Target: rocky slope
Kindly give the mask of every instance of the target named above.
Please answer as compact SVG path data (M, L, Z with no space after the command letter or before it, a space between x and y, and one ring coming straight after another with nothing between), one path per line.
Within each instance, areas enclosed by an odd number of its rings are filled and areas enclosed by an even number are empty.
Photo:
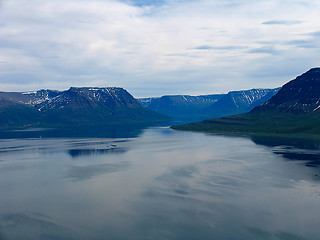
M318 112L320 107L320 68L313 68L308 71L300 76L284 85L278 93L268 101L259 107L254 110L255 112L262 111L272 111L292 113L305 113Z

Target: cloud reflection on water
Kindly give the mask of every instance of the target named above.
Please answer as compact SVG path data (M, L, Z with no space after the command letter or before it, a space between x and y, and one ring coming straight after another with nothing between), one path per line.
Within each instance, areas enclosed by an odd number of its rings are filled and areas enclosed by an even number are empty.
M115 173L117 172L126 170L130 165L130 163L128 162L121 162L119 163L107 163L90 165L82 166L71 166L70 169L67 174L67 178L74 180L85 180L109 173Z

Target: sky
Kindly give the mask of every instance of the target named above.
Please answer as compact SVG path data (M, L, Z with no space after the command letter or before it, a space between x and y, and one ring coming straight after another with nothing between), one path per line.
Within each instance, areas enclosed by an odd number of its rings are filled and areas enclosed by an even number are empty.
M64 90L70 87L123 87L136 97L161 96L171 94L185 94L194 95L218 93L255 88L273 88L281 86L311 68L320 66L320 0L314 0L181 0L4 0L0 0L0 91L26 91L42 89L51 89Z

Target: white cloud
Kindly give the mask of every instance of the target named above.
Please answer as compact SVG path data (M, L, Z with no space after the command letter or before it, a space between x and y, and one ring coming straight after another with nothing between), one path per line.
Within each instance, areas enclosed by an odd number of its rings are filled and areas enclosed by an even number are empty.
M122 86L137 96L159 95L170 93L187 93L192 94L220 92L255 87L275 87L281 85L291 77L319 64L314 49L319 50L319 34L311 34L320 30L319 3L314 1L284 0L260 1L236 0L224 1L220 0L178 1L153 1L132 1L72 0L68 1L56 0L12 0L4 2L0 11L0 74L2 90L30 90L34 87L66 89L71 86ZM24 80L19 79L24 73L29 76ZM16 82L24 82L24 85L17 85ZM281 66L286 70L280 71Z

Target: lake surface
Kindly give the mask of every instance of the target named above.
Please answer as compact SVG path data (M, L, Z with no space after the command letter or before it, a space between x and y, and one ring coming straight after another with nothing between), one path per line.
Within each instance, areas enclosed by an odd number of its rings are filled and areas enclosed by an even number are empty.
M51 137L30 131L30 139L25 132L21 138L15 132L13 140L8 133L0 141L0 240L64 240L167 239L197 239L201 240L212 239L244 240L271 239L289 240L304 239L320 239L320 141L295 139L258 137L250 138L174 131L168 128L155 127L131 132L127 137L124 130L117 134L94 137L88 135Z

